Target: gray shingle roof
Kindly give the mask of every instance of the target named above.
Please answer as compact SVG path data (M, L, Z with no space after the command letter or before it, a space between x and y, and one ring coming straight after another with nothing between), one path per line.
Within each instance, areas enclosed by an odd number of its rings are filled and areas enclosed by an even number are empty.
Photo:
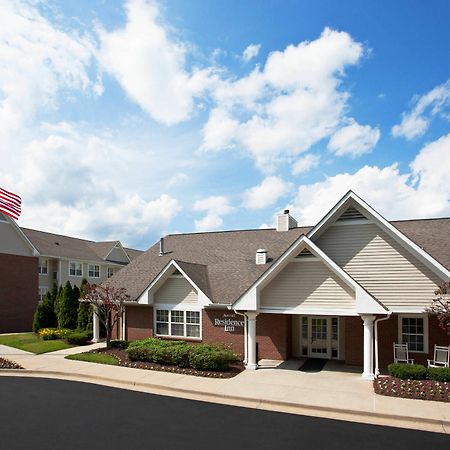
M23 232L41 254L47 256L66 258L96 262L105 262L105 257L118 241L106 241L98 242L87 240L61 235L25 228L21 228ZM144 253L138 250L125 249L131 260Z
M312 227L300 227L284 232L278 232L273 229L249 230L169 235L164 238L165 255L159 257L159 243L157 243L106 282L117 287L125 287L132 300L136 300L173 258L213 303L231 304L239 298L293 243L299 236L308 232ZM438 219L395 221L392 224L446 267L450 269L450 218ZM269 264L255 265L255 253L260 247L268 250Z

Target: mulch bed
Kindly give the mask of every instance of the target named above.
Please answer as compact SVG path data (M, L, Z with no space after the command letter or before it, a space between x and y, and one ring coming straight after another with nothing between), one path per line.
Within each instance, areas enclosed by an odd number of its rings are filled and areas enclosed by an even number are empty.
M0 357L0 369L24 369L23 367L18 364L14 362Z
M216 371L201 371L190 368L181 368L177 366L167 365L163 365L155 363L135 361L130 361L125 350L116 348L106 349L107 348L90 351L93 353L106 353L116 358L119 362L120 366L150 370L160 371L174 373L204 377L217 378L225 379L226 378L231 378L237 375L245 369L245 368L242 362L237 362L230 365L230 370L222 372Z
M450 402L450 382L440 382L432 380L403 380L390 376L383 376L378 378L374 382L374 389L375 393L382 395L397 397L414 399L431 400L445 402Z

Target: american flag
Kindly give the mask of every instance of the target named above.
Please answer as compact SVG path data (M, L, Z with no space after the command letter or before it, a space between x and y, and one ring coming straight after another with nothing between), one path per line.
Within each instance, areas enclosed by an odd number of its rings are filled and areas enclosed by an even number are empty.
M6 190L0 187L0 212L1 212L17 220L21 213L21 198L17 195Z

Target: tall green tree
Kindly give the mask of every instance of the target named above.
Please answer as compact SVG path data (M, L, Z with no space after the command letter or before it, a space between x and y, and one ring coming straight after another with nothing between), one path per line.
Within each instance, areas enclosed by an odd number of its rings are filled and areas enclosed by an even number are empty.
M75 285L73 289L71 284L71 282L67 281L59 297L58 295L56 312L58 321L58 328L66 328L75 329L77 325L77 315L78 309L79 289Z
M40 329L43 328L55 327L57 323L56 316L54 310L54 306L51 292L47 292L42 302L38 303L36 310L34 314L32 328L35 333Z

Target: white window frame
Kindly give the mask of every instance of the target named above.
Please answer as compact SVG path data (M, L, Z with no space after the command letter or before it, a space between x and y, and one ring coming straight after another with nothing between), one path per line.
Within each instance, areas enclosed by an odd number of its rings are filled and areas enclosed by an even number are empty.
M43 301L45 296L48 292L49 291L47 286L39 286L38 289L38 301L39 303Z
M157 337L178 339L189 340L202 341L202 331L203 327L202 320L202 310L198 308L191 308L184 306L184 307L164 305L155 305L154 308L153 320L154 324L154 333ZM199 337L187 336L186 333L187 327L186 316L187 316L186 312L199 312ZM183 331L184 335L175 335L177 336L171 334L171 311L183 311ZM169 312L168 317L168 334L157 334L157 310L165 310Z
M100 265L96 264L88 264L88 277L91 278L100 278L101 270ZM96 271L95 268L98 268L98 275L91 275L91 272L95 274ZM90 269L93 268L93 270Z
M423 319L423 331L424 337L423 344L424 342L424 347L423 351L412 350L408 348L409 353L415 353L428 354L428 339L429 335L428 330L428 314L398 314L398 342L404 344L402 337L403 333L402 334L402 329L403 319L415 318L419 318Z
M115 275L114 271L114 268L112 267L107 267L107 277L108 279Z
M38 273L41 275L48 275L48 259L42 258L42 259L40 258L38 262ZM43 270L45 267L45 273ZM45 264L45 265L42 264L46 263Z
M75 261L69 261L69 268L68 272L69 276L74 277L82 277L83 275L83 263ZM76 267L75 270L75 274L72 274L71 271L71 264L81 265L81 275L76 274Z

